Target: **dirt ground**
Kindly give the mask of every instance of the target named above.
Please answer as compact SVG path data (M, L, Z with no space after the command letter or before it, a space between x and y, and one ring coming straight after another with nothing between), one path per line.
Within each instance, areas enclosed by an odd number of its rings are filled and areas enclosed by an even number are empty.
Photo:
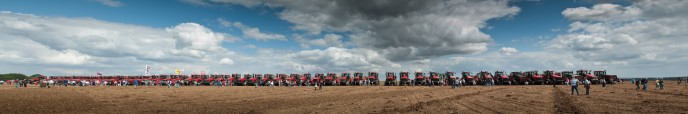
M314 91L312 87L275 87L271 88L239 87L186 87L178 88L156 87L72 87L39 88L35 86L17 89L12 85L0 85L0 105L2 113L688 113L688 86L680 85L670 82L664 90L655 90L652 84L648 92L636 91L634 85L628 83L613 85L603 88L599 85L594 85L591 89L592 95L584 96L585 89L580 87L581 96L570 96L570 86L558 85L556 89L552 85L498 86L491 87L477 86L464 87L454 90L447 86L430 88L425 86L407 87L388 87L384 86L364 87L324 87L324 91Z

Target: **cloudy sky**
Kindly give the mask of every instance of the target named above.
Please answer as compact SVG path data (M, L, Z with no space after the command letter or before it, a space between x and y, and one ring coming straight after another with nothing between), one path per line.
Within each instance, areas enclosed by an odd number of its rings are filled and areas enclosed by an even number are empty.
M186 74L204 71L211 73L304 73L390 71L461 71L500 70L513 71L536 70L575 70L580 69L607 70L609 74L617 74L623 77L644 77L679 76L688 75L688 0L634 1L585 1L549 0L501 1L467 0L302 0L189 0L167 1L125 0L40 0L36 1L16 0L2 0L0 6L0 73L17 73L55 75L94 75L97 71L107 75L139 75L144 73L146 65L151 65L153 74L172 74L176 68L183 69Z

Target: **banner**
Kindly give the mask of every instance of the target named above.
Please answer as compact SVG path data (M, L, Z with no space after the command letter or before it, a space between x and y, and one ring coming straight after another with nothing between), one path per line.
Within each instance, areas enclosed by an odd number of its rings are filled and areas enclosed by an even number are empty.
M146 65L146 71L144 75L150 75L151 67L148 65Z

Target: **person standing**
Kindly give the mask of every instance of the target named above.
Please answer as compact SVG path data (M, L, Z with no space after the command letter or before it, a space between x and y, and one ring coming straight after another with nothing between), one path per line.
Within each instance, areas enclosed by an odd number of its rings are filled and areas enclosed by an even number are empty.
M569 84L571 85L571 94L572 96L575 89L576 95L579 95L578 86L578 82L579 80L575 78L569 80Z
M324 83L323 80L322 82L321 80L319 86L320 84L319 89L321 91L322 91Z
M318 86L320 84L317 82L314 83L315 89L313 89L317 91L318 90Z
M138 80L134 80L133 83L134 87L137 87L139 83L139 81Z
M180 87L181 81L179 80L177 80L175 84L175 87L178 88Z
M18 88L19 88L20 84L20 82L16 79L14 80L13 80L15 84L15 87Z
M636 90L640 90L640 80L634 80L633 82L636 86Z
M660 84L659 83L659 79L656 79L655 81L655 85L656 85L655 89L659 89Z
M643 86L643 90L646 91L647 91L647 85L648 81L646 77L645 79L643 79L642 78L641 83Z
M171 88L172 81L171 80L167 80L169 81L166 81L166 86L167 84L168 88Z
M660 90L663 90L664 88L664 83L663 79L661 81L660 79L658 83L659 83Z
M590 91L590 86L591 82L589 80L588 81L586 77L583 81L584 86L586 90L586 95L590 95L589 89Z
M601 80L600 80L602 84L602 87L606 87L606 81L607 80L603 79Z
M451 80L452 89L457 89L457 81L458 80L455 79Z

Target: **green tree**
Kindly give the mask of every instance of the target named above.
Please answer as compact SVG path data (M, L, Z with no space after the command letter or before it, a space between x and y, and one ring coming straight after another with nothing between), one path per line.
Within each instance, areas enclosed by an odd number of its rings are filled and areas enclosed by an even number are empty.
M0 74L0 80L5 80L20 79L25 79L29 78L25 75L20 73L9 73L7 74Z

